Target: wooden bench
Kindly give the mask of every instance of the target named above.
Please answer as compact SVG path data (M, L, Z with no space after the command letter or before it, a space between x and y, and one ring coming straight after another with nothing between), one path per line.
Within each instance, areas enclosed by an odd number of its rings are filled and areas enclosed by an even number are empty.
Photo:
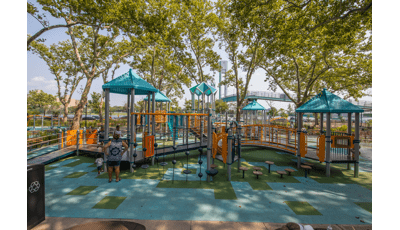
M268 173L270 173L270 168L272 164L273 166L274 162L270 161L265 161L265 163L269 165L268 169Z
M264 174L260 171L253 171L253 174L256 175L257 175L257 180L259 175L263 175Z
M284 171L277 171L277 173L281 175L281 178L283 178L283 174L284 175L288 174Z
M244 177L245 171L249 170L248 169L247 167L242 166L238 168L240 169L238 170L242 170L243 172L243 179Z
M261 168L256 166L252 168L255 170L258 171L262 170L261 169Z
M286 168L285 171L286 171L290 174L288 175L291 176L291 173L294 172L295 172L295 170L288 168Z
M301 169L302 167L305 171L305 178L307 178L307 172L312 168L310 166L306 165L301 165Z
M315 165L312 163L308 162L305 162L302 164L312 167Z

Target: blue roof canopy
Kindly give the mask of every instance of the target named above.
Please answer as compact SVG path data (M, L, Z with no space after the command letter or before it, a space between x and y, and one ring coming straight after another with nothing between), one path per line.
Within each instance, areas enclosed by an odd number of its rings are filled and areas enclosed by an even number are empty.
M155 101L158 102L171 102L171 100L167 97L160 91L156 93L155 94ZM148 99L148 97L144 98L145 101L149 100ZM150 95L150 100L152 100L152 95Z
M146 95L153 92L158 92L158 90L149 83L140 77L130 69L128 72L103 85L101 89L110 89L110 93L123 94L128 95L126 94L130 94L131 90L131 89L135 89L135 95Z
M329 113L327 112L334 113L360 113L365 111L359 107L351 103L328 91L324 88L319 94L314 97L298 108L296 110L297 113Z
M250 110L254 111L259 110L267 110L255 100L253 101L249 104L245 106L242 110Z
M207 96L211 95L211 94L216 92L217 90L213 87L204 82L190 88L191 93L193 93L199 96L203 94L207 95Z

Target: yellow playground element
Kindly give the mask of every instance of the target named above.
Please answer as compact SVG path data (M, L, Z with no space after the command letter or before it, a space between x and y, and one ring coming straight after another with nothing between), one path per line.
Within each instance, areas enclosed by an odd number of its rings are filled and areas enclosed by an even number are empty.
M324 162L325 160L325 135L319 135L321 136L317 137L317 148L316 153L318 157L320 162Z
M278 118L274 118L270 119L270 123L271 122L278 120L284 120L288 122L290 122L286 119L288 118L282 117L276 117Z

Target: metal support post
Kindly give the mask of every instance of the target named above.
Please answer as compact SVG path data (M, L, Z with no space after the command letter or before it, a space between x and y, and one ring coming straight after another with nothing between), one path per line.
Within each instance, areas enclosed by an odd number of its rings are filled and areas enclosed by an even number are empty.
M360 123L359 125L360 117L360 113L355 113L355 129L354 148L354 153L355 151L354 158L355 161L354 166L354 177L357 178L358 178L359 174L359 153L360 135Z
M78 128L76 136L76 146L77 156L79 156L79 143L80 139L79 141L80 130Z
M228 134L228 138L227 136L228 142L228 146L227 167L228 177L228 181L231 181L231 172L232 156L232 129L229 129Z
M326 142L325 146L326 154L326 176L329 177L330 177L330 170L331 156L330 152L331 144L331 116L330 112L327 113L326 122L326 138L325 136Z

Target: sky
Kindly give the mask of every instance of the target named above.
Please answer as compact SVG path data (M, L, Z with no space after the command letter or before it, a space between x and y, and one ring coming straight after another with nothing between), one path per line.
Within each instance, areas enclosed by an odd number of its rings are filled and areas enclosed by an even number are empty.
M35 89L40 89L47 93L56 95L57 91L57 84L47 65L39 56L28 51L27 54L27 91ZM65 28L57 28L44 33L39 37L46 39L45 44L48 45L70 39L70 37L65 33L67 29ZM257 69L251 79L248 91L267 91L268 83L264 82L265 76L265 71L261 69ZM27 14L27 33L32 35L41 29L42 25L34 18L31 15ZM126 96L122 95L111 94L110 100L111 106L121 106L125 104L127 100ZM97 78L93 82L90 92L100 92L102 91L101 87L103 83L101 78ZM85 78L80 83L72 97L73 98L79 100L86 80ZM115 78L127 72L131 68L127 65L122 65L115 73ZM181 108L186 98L188 100L192 98L187 87L183 86L185 94L179 101ZM221 49L215 46L214 50L219 54L222 60L228 60L228 55ZM288 102L273 102L274 107L286 109L289 104ZM50 25L59 24L66 24L63 20L56 19L49 16ZM259 103L266 108L270 108L265 100L259 100ZM235 91L234 87L228 87L227 94L233 94ZM371 101L373 97L364 97L359 100ZM215 82L218 83L218 72L215 75ZM208 67L204 72L213 74ZM135 100L139 100L144 97L137 96ZM278 88L276 92L279 93L284 93ZM228 69L232 66L228 63ZM372 93L372 88L368 90ZM244 71L241 76L245 75ZM191 86L195 86L194 82ZM225 94L222 91L222 96Z

